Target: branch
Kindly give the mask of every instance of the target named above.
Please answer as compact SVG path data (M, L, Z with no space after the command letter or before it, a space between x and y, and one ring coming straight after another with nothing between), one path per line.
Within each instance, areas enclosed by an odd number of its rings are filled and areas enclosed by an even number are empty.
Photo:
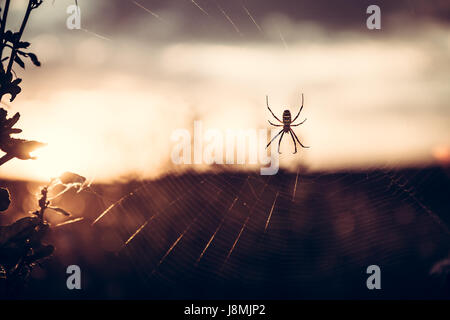
M0 166L12 159L15 157L9 154L7 154L5 155L4 156L0 158Z
M5 40L4 39L4 35L6 26L7 17L9 9L10 1L11 0L6 0L5 6L3 10L3 16L0 27L0 33L1 39ZM0 60L3 58L3 51L6 40L5 42L1 41L3 42L0 45ZM3 63L0 61L0 62L3 68Z

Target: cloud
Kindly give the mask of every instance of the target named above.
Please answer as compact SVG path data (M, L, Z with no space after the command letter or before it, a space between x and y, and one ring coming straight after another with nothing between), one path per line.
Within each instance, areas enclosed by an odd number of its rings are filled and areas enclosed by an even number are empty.
M109 29L113 33L139 26L141 19L157 22L155 18L141 7L146 8L157 14L170 24L176 23L179 27L178 32L171 35L174 37L189 38L202 36L207 37L215 37L219 34L235 36L233 27L225 16L224 12L228 15L245 36L251 38L260 36L259 31L248 14L249 12L260 25L276 16L281 16L285 19L295 23L305 22L319 25L324 28L334 31L339 30L349 30L361 32L367 32L365 25L367 7L372 4L372 1L350 0L341 2L325 0L308 1L290 0L271 1L249 0L220 0L214 1L198 0L194 2L190 0L139 0L135 1L127 0L125 1L101 1L95 8L96 15L92 14L86 22L89 25L104 25L103 30ZM387 22L402 16L404 21L409 26L414 27L422 21L435 21L439 23L450 23L450 6L447 1L436 0L432 1L404 0L397 1L382 0L376 2L381 9L383 20ZM152 24L153 28L164 29L163 24L158 28L156 24ZM80 1L81 6L88 5L87 1ZM88 10L95 10L89 5Z
M311 148L294 157L290 139L283 139L281 166L289 169L300 162L314 169L329 169L391 164L423 163L431 160L436 146L449 146L448 75L449 27L440 17L432 15L433 20L405 24L405 16L390 23L393 28L377 33L351 26L334 29L326 17L331 14L346 15L333 7L317 20L307 20L290 13L293 2L270 3L258 5L253 1L244 1L264 31L263 37L244 11L238 15L239 2L219 2L243 33L242 38L210 0L197 2L213 17L208 17L190 1L138 1L157 12L166 22L160 21L131 2L122 1L115 7L111 1L82 2L83 28L112 39L108 41L89 32L65 29L63 7L72 1L55 1L55 8L48 4L32 18L27 36L43 64L42 68L27 68L26 72L18 71L24 78L23 92L12 107L22 113L23 138L39 139L49 144L36 162L15 162L1 168L0 175L45 178L69 171L105 180L132 173L153 177L163 174L173 167L170 161L172 131L181 128L192 130L193 120L202 120L207 128L225 129L230 128L268 128L265 95L269 95L274 112L280 115L284 109L298 110L301 92L305 92L305 106L302 116L309 120L295 131L303 142ZM312 6L309 1L301 15L319 12L321 2ZM383 14L393 18L397 7L392 5L393 14Z

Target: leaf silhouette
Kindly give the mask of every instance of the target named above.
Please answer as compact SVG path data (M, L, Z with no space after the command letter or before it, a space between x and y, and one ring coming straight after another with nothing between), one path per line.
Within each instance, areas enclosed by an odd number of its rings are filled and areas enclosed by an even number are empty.
M21 41L15 46L19 49L25 49L29 47L30 45L30 43L28 42L23 41L25 42L23 42Z
M41 65L41 64L37 57L34 53L28 53L28 56L31 60L34 65L40 67Z
M6 128L10 128L15 125L18 121L20 117L20 113L17 112L14 116L9 119L6 119L4 123L4 127Z
M14 58L14 61L20 66L24 69L25 69L25 65L23 61L17 54Z
M8 189L4 188L0 188L0 212L7 210L11 202L10 195Z
M13 134L19 133L23 130L16 128L12 128L17 122L20 118L20 114L18 113L17 113L12 117L8 119L7 116L7 112L4 108L0 108L0 150L2 145L4 145L8 143L9 139L11 139L10 135Z
M2 267L6 270L6 275L10 274L14 271L24 267L52 254L54 249L53 246L47 245L43 245L41 241L48 231L49 230L49 226L36 217L26 217L16 221L12 224L7 226L0 226L0 259Z
M11 30L7 30L9 31L6 31L4 35L4 39L9 42L14 43L14 38L13 34Z
M5 152L9 155L16 158L23 160L36 159L33 157L29 154L39 148L46 146L47 144L36 141L30 141L22 139L16 139L10 138L7 142L0 145L0 149Z
M0 70L0 96L4 95L5 94L10 94L11 96L10 101L12 102L15 98L21 91L21 89L19 86L22 80L21 78L16 78L16 79L12 81L12 74L10 73L7 74Z
M10 93L11 96L10 101L11 102L14 100L18 93L19 94L21 91L21 87L17 85L23 80L19 78L18 78L11 82L11 84L9 90L7 93Z
M30 233L34 231L36 227L40 224L40 220L35 217L26 217L16 221L16 222L11 225L7 226L0 226L0 247L4 246L9 242L14 242L24 240L28 237Z

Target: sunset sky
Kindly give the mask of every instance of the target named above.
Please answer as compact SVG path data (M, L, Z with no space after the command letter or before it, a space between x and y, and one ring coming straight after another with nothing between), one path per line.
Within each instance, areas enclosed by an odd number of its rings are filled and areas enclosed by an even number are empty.
M381 11L381 30L367 30L366 23L368 1L331 1L186 0L78 0L81 10L81 31L66 28L67 8L74 0L47 0L31 17L23 38L32 43L31 49L42 61L41 69L28 64L25 71L16 70L23 79L23 91L12 104L5 98L10 113L21 112L18 127L23 129L20 137L47 142L48 146L36 152L39 159L34 161L11 160L0 168L0 178L45 179L69 170L101 181L129 176L156 177L170 170L183 170L186 166L176 167L169 158L174 144L170 138L173 131L182 128L192 131L194 120L202 120L205 128L228 129L270 128L267 119L273 120L265 105L265 96L269 95L272 110L280 117L285 108L296 114L304 92L305 104L300 119L308 118L304 125L294 128L300 140L311 147L292 156L293 146L291 137L285 136L282 143L281 167L292 168L299 164L318 170L379 166L427 164L450 159L450 94L449 85L450 63L450 5L448 1L378 1ZM17 26L23 15L25 0L13 2L11 25ZM233 166L242 170L246 166Z

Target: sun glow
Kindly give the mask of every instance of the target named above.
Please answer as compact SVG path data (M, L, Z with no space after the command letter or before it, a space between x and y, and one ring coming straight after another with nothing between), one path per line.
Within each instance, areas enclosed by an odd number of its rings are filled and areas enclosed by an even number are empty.
M244 47L232 44L190 43L160 47L152 60L147 58L148 46L137 47L134 55L126 59L120 55L107 55L110 69L103 65L86 67L77 60L71 66L52 69L51 81L36 77L28 81L30 96L20 96L10 112L20 111L22 115L18 127L24 130L20 137L44 142L47 146L33 153L39 159L26 161L12 160L0 167L0 178L37 179L47 181L65 171L71 171L89 178L96 177L96 181L110 181L129 175L150 178L165 174L176 165L170 160L174 144L170 138L175 129L192 130L194 121L201 120L209 129L269 129L268 121L270 115L265 105L265 94L270 95L273 112L281 115L284 109L298 110L300 93L305 92L305 107L301 115L309 120L296 131L300 139L312 148L292 156L292 145L289 139L282 142L281 168L295 169L299 163L313 169L319 170L421 162L446 158L444 151L431 151L435 145L448 146L448 117L434 114L443 106L446 95L445 77L438 73L432 82L423 77L425 70L433 70L426 47L402 41L372 41L362 44L359 37L344 43L318 43L310 45L292 42L289 51L272 44L263 45L251 44ZM125 69L119 67L124 60L131 64ZM139 61L146 61L147 67L143 68ZM197 165L188 169L206 169Z
M32 153L37 159L32 161L27 166L33 171L32 176L39 180L49 180L52 178L60 176L65 171L79 172L82 168L80 165L81 161L75 154L78 147L73 147L69 144L65 142L65 138L70 139L70 136L63 138L53 137L47 140L52 140L47 146Z
M0 169L0 176L47 181L66 171L71 171L89 178L96 177L96 180L107 180L138 171L146 170L150 175L160 169L161 158L169 154L169 133L156 141L148 140L161 130L161 125L168 122L169 114L161 112L161 106L169 103L149 94L133 93L133 108L126 107L130 104L128 93L123 93L108 89L106 93L102 88L95 91L63 91L51 97L45 105L45 114L35 106L35 101L22 102L20 108L28 110L22 116L19 124L24 130L18 138L31 139L44 142L48 145L33 152L36 160L21 161L13 159Z

